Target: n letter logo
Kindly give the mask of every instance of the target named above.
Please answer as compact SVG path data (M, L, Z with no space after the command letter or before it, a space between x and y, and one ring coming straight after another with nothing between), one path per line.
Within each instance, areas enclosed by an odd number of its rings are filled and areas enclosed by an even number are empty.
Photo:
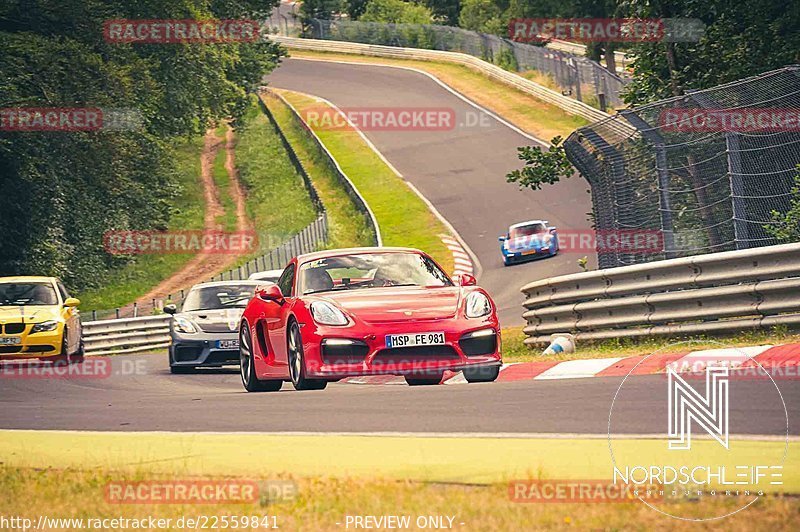
M701 395L673 370L668 367L668 447L672 450L687 450L691 448L691 429L693 420L728 450L729 446L729 392L728 367L710 366L706 366L705 386L705 394Z

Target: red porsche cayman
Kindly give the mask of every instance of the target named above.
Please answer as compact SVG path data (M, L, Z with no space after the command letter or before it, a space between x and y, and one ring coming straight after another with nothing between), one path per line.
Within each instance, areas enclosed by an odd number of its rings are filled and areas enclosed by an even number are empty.
M496 380L501 365L500 334L494 303L484 290L476 286L474 277L464 274L456 285L433 259L421 251L405 248L354 248L318 252L297 257L290 261L277 283L256 288L255 296L245 309L240 326L241 379L247 391L276 391L289 379L297 390L322 389L330 382L344 377L381 374L403 375L410 385L440 383L445 370L462 371L468 382L487 382Z

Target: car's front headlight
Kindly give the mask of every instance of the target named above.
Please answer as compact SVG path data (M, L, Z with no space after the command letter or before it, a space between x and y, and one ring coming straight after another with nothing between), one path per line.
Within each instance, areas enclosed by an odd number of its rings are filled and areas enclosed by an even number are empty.
M312 302L310 307L313 318L317 323L325 325L339 325L337 326L347 325L348 321L347 318L342 311L335 306L327 302L321 301Z
M185 318L181 317L174 317L174 330L179 333L192 334L197 333L197 329L195 325L189 320Z
M485 316L491 313L492 307L488 297L480 291L474 291L467 296L466 303L466 316L469 318L477 318Z
M54 320L50 320L52 321L47 321L35 324L34 325L30 333L31 334L42 332L46 332L55 330L58 326L58 321Z

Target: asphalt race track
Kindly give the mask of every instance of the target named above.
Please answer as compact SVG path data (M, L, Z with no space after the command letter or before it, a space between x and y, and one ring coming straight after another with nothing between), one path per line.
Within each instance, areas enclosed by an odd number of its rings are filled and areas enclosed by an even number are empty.
M576 434L606 435L611 403L622 379L617 377L431 386L332 384L324 391L295 392L287 382L278 393L247 393L243 389L237 369L210 370L191 375L170 375L165 355L111 356L111 370L104 378L17 378L0 376L0 429L26 429L128 431L267 432L292 431L315 432L374 432ZM664 434L666 426L666 401L653 391L667 384L663 375L629 377L614 407L614 434ZM731 433L786 435L786 418L771 381L739 381L731 395L731 419L746 419L745 423L731 425ZM800 388L795 380L778 382L791 421L800 415ZM800 434L797 424L790 427L791 434Z
M482 268L479 280L497 302L501 325L523 325L520 287L528 282L548 277L581 271L576 261L586 254L594 264L594 251L564 252L555 257L508 267L503 266L497 237L505 232L510 224L531 219L546 219L563 233L590 229L586 214L592 210L588 184L578 176L536 192L530 190L520 191L517 186L504 181L506 173L520 166L515 148L535 142L490 116L476 109L422 73L396 68L289 59L266 78L270 86L294 90L322 97L343 108L442 108L455 110L456 127L448 130L408 131L363 131L377 148L407 180L413 183L457 230L478 258Z

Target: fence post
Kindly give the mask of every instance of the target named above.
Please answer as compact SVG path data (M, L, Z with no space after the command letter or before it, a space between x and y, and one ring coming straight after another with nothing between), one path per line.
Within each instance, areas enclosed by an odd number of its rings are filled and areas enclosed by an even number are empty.
M674 229L672 215L672 208L669 194L670 178L665 143L660 134L649 124L642 119L631 110L624 110L619 113L639 131L643 138L651 142L654 147L656 169L659 185L659 210L663 235L665 255L667 259L675 257Z

